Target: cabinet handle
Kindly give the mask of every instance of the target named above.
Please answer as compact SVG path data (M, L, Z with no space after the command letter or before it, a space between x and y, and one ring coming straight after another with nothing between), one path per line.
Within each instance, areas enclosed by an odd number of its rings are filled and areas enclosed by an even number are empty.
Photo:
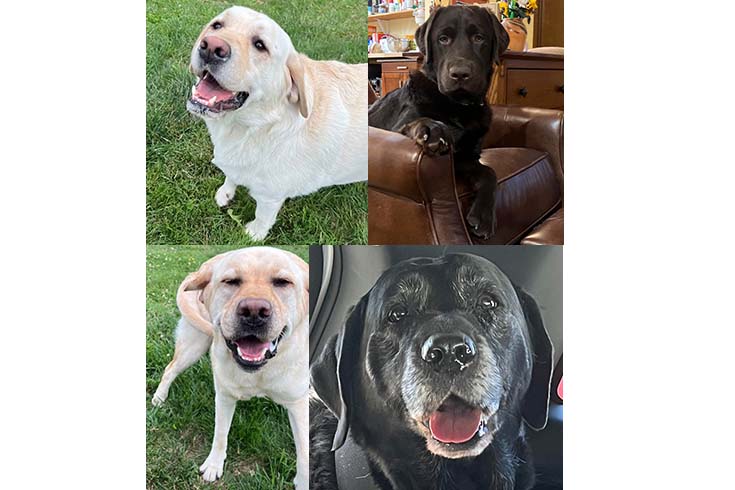
M395 67L397 68L395 69L400 70L405 70L409 67L400 65Z
M564 84L563 84L558 88L559 92L561 92L563 95L564 91Z
M521 87L518 92L522 97L526 97L528 95L528 91L526 87Z

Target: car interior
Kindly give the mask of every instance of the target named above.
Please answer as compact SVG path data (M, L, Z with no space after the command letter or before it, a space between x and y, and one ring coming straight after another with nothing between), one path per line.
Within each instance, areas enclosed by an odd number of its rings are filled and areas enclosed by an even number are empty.
M514 283L527 291L537 301L554 348L554 364L548 422L545 428L539 431L528 429L528 437L533 453L537 480L534 489L562 489L563 394L561 390L563 341L562 328L562 246L537 247L469 246L438 247L422 246L397 246L385 247L363 246L310 246L310 363L315 361L329 338L338 333L349 311L372 286L384 270L403 260L414 257L436 257L448 253L469 253L485 257L502 269ZM370 478L367 461L361 449L348 436L347 443L336 452L335 457L339 487L350 490L372 490L378 488Z

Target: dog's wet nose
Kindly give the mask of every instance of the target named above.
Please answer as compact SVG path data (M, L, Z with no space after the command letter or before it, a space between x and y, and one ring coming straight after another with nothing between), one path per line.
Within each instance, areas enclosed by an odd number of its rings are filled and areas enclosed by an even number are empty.
M201 41L198 49L199 55L205 62L210 62L225 61L230 57L231 51L230 45L222 39L216 36L206 36Z
M435 334L430 336L423 344L421 350L421 358L435 369L448 371L453 370L461 371L474 360L477 352L476 346L473 340L467 334L461 333L443 334Z
M264 299L258 298L247 298L240 301L237 306L237 315L246 319L255 320L260 320L262 321L268 319L271 315L272 306L270 302Z
M471 70L468 65L460 64L452 66L449 70L450 77L454 80L458 82L464 82L470 78L471 74Z

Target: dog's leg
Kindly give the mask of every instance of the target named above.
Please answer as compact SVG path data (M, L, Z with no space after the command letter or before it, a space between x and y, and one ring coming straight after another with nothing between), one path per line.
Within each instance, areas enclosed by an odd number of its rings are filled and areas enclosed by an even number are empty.
M267 235L270 229L275 223L277 215L286 199L278 199L274 200L257 198L253 196L256 201L256 206L255 219L246 225L246 230L253 240L259 241L264 239Z
M235 195L237 185L227 176L222 186L220 186L215 195L215 199L217 204L220 208L224 208L231 202Z
M289 418L291 426L295 444L297 456L297 470L294 482L296 490L307 490L309 487L308 475L309 475L309 418L308 396L293 404L287 406Z
M478 163L475 164L478 168L472 181L476 182L477 193L468 213L466 219L472 234L483 239L487 239L495 234L496 228L495 196L497 184L497 178L493 169L484 166Z
M214 481L222 476L224 464L226 457L227 443L227 439L235 409L237 400L221 392L221 390L217 390L215 401L215 426L213 442L211 450L205 462L200 466L199 470L203 479L210 482Z
M160 406L167 398L170 386L174 380L178 375L197 361L206 353L210 346L212 341L211 337L197 329L183 319L180 319L176 332L175 352L173 358L166 368L156 391L152 399L153 406Z

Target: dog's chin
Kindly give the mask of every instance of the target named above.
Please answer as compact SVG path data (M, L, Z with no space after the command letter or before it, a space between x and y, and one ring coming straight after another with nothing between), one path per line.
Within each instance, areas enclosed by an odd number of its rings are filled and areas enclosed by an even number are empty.
M230 339L224 338L226 346L230 349L233 359L243 370L250 371L257 371L267 364L270 359L274 358L277 354L280 343L286 335L287 327L284 327L279 335L274 340L262 340L258 337L254 335L248 335Z
M486 91L482 90L477 91L461 88L442 86L440 83L439 88L440 92L452 101L457 104L465 106L482 105L485 103L485 97Z
M241 108L249 97L249 93L245 91L231 91L221 86L214 76L209 71L204 71L201 76L193 87L191 96L187 102L187 110L196 115L205 118L216 119Z
M414 418L415 424L420 435L425 438L427 450L438 456L450 459L474 457L482 453L492 441L494 430L489 429L491 422L491 414L486 410L471 405L452 394L437 409L425 415Z

